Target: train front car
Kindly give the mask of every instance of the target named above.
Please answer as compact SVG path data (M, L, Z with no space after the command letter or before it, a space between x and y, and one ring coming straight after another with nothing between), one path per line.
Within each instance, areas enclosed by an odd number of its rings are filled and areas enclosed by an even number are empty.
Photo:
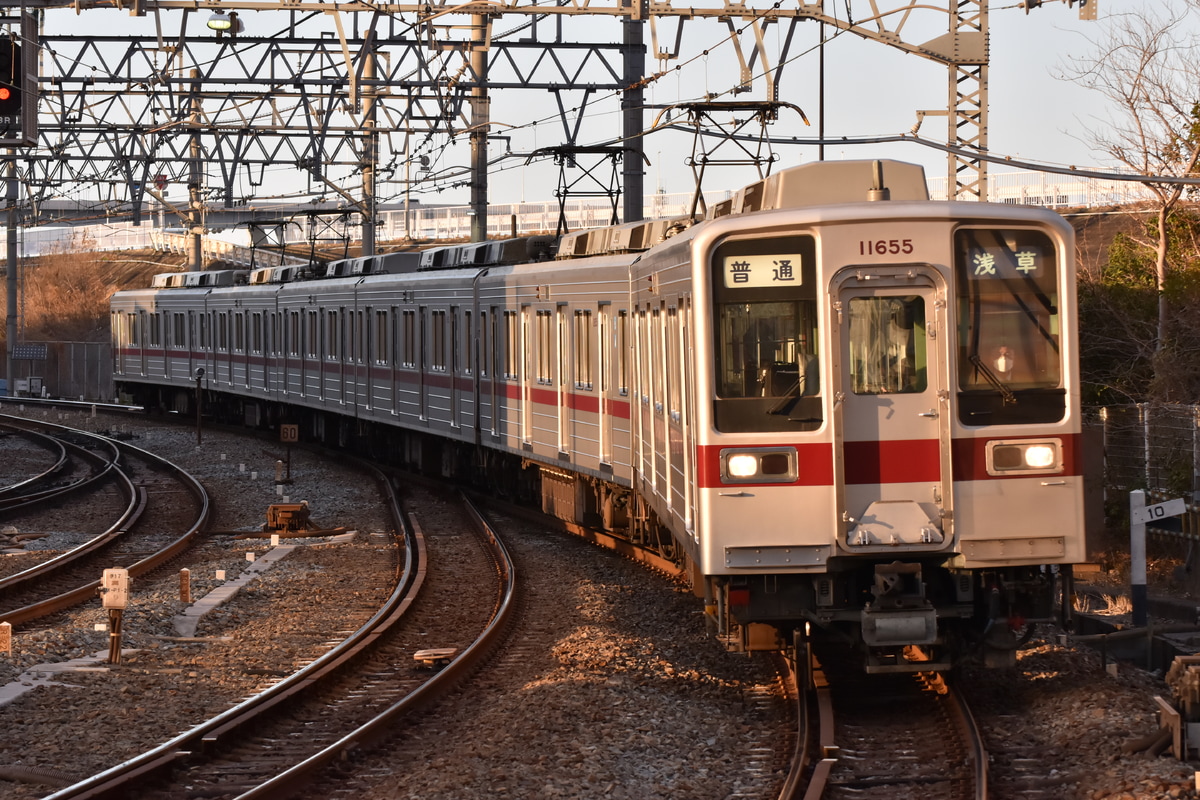
M871 672L946 668L973 651L995 666L1013 662L1019 637L1034 623L1057 620L1056 579L1084 558L1072 230L1058 215L1035 209L990 204L929 202L921 168L893 162L825 162L782 172L738 198L748 212L716 220L697 233L692 247L697 314L697 508L695 537L712 613L729 648L776 649L807 628L847 637L861 647Z

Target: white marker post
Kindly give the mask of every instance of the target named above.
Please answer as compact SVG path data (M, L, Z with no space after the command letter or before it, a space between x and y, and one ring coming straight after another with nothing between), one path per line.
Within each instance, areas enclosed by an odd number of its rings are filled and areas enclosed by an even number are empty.
M1182 499L1175 499L1151 506L1145 506L1145 492L1141 490L1130 491L1131 553L1131 586L1132 620L1134 626L1145 626L1147 622L1147 608L1148 602L1146 552L1146 523L1186 513L1186 502Z

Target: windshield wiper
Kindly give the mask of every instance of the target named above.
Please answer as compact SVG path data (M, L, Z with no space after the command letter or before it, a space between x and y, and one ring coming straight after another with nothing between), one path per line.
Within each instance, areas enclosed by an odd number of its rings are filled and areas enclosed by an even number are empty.
M774 415L789 411L794 402L800 396L800 380L796 380L791 385L783 394L777 402L767 410L767 414Z
M996 376L984 362L977 353L969 355L968 359L984 377L987 382L1000 392L1002 399L1004 405L1012 404L1016 404L1017 398L1010 388Z

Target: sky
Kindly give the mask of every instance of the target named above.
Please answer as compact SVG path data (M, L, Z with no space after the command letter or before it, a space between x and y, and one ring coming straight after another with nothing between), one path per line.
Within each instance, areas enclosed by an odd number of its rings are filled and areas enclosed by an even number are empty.
M1027 13L1013 0L993 0L990 10L989 119L988 144L991 153L1056 165L1111 167L1086 142L1104 101L1097 93L1060 78L1063 66L1095 52L1091 43L1120 21L1113 11L1136 11L1150 0L1098 0L1098 21L1080 21L1078 8L1053 0ZM950 75L944 65L845 33L825 44L825 132L830 138L886 136L907 133L917 121L916 111L946 109ZM726 26L715 21L695 20L688 22L678 60L647 60L647 73L662 69L666 74L646 88L646 102L658 106L701 99L707 92L723 100L763 100L767 97L765 80L757 76L749 93L729 94L738 73ZM561 129L551 97L542 90L494 92L491 112L495 131L509 138L493 142L490 154L495 160L509 147L519 153L561 143ZM820 88L816 24L800 25L779 87L779 99L802 107L814 125L805 128L796 115L786 111L771 129L773 137L817 137ZM695 178L685 159L693 146L691 135L668 130L646 138L646 191L691 192ZM544 161L527 165L523 157L498 161L489 179L492 202L552 200L559 179L558 168ZM892 158L924 164L929 177L946 177L946 154L914 143L846 145L834 141L826 145L825 158ZM127 12L86 9L48 12L47 28L115 32L152 21L129 18ZM594 97L579 141L584 144L611 144L622 128L616 97ZM943 10L914 11L902 34L906 41L922 42L946 31L946 0L927 2ZM459 135L457 143L432 154L431 172L452 173L470 163L464 137ZM758 177L750 167L711 168L704 188L736 189ZM428 192L418 189L413 196L427 203L467 203L468 189L442 185ZM818 159L816 147L778 147L776 169ZM612 21L575 18L565 22L594 40L616 29ZM306 183L292 167L274 167L269 184L283 192ZM252 31L275 28L281 12L246 12L242 18ZM825 0L827 9L863 16L871 6L867 0ZM927 117L920 136L944 143L947 134L945 117ZM402 200L405 187L402 170L379 188L384 199ZM766 37L768 51L781 46L780 26L773 26ZM907 0L876 0L882 10L904 6ZM664 41L673 41L672 30L666 24L659 30ZM511 29L513 17L505 17L494 30ZM167 196L181 198L185 187L170 187ZM653 107L644 114L648 127L659 111ZM347 176L345 188L355 194L355 176Z

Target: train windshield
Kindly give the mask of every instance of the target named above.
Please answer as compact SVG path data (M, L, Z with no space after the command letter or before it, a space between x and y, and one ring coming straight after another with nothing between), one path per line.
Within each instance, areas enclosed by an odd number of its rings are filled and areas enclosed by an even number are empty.
M714 413L716 428L725 432L816 429L822 421L818 354L815 266L815 247L811 237L791 237L783 239L764 239L726 242L717 249L712 263L715 392Z
M1015 424L1058 421L1065 413L1058 291L1058 268L1055 246L1043 231L1013 229L962 229L956 232L956 267L958 282L958 377L960 421L969 425Z

